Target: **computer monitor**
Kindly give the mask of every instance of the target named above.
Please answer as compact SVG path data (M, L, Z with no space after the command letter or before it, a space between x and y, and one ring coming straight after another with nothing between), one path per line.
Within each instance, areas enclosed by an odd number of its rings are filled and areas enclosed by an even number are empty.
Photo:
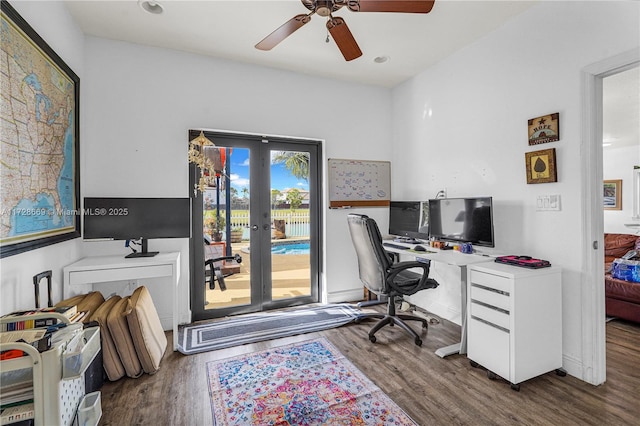
M429 238L428 229L429 224L427 203L419 201L390 201L389 228L389 234L395 236L399 237L399 239L411 242L417 239L427 240Z
M439 240L458 242L468 242L474 245L490 247L495 247L494 234L492 197L473 197L471 198L459 198L433 199L429 200L429 216L430 220L429 233L430 237Z
M148 252L146 240L157 238L188 238L191 234L191 200L186 198L95 198L85 197L84 202L84 212L83 239L88 240L133 240L142 239L142 251L129 257L152 256L154 252Z

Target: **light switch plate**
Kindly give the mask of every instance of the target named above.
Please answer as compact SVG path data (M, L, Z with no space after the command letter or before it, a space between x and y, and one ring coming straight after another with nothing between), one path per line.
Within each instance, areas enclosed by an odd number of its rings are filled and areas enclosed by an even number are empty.
M536 203L536 211L561 211L560 195L541 195L537 196Z

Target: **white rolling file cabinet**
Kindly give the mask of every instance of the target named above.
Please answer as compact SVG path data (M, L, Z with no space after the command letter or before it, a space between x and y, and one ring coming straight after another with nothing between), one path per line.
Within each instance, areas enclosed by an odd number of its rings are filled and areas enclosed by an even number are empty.
M481 366L487 369L487 376L493 380L497 375L510 382L512 389L519 390L521 382L554 370L560 375L567 374L562 368L562 307L561 268L556 266L537 269L531 269L496 263L484 263L468 266L468 357L474 367Z

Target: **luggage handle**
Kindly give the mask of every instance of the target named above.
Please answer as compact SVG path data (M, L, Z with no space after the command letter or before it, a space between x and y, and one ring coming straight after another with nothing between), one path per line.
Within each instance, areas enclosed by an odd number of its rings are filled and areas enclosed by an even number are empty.
M35 307L40 308L39 303L40 305L39 296L39 285L42 279L45 278L47 279L48 299L48 307L53 307L52 294L51 296L52 290L52 270L48 270L40 273L34 276L33 277L33 282L35 290Z

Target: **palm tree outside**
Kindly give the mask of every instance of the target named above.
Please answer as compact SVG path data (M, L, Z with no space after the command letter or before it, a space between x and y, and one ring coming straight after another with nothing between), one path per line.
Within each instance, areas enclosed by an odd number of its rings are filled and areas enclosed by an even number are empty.
M274 154L272 161L275 164L281 164L283 163L293 176L299 179L303 179L308 182L309 172L309 165L310 159L309 154L305 152L289 151L279 151Z

